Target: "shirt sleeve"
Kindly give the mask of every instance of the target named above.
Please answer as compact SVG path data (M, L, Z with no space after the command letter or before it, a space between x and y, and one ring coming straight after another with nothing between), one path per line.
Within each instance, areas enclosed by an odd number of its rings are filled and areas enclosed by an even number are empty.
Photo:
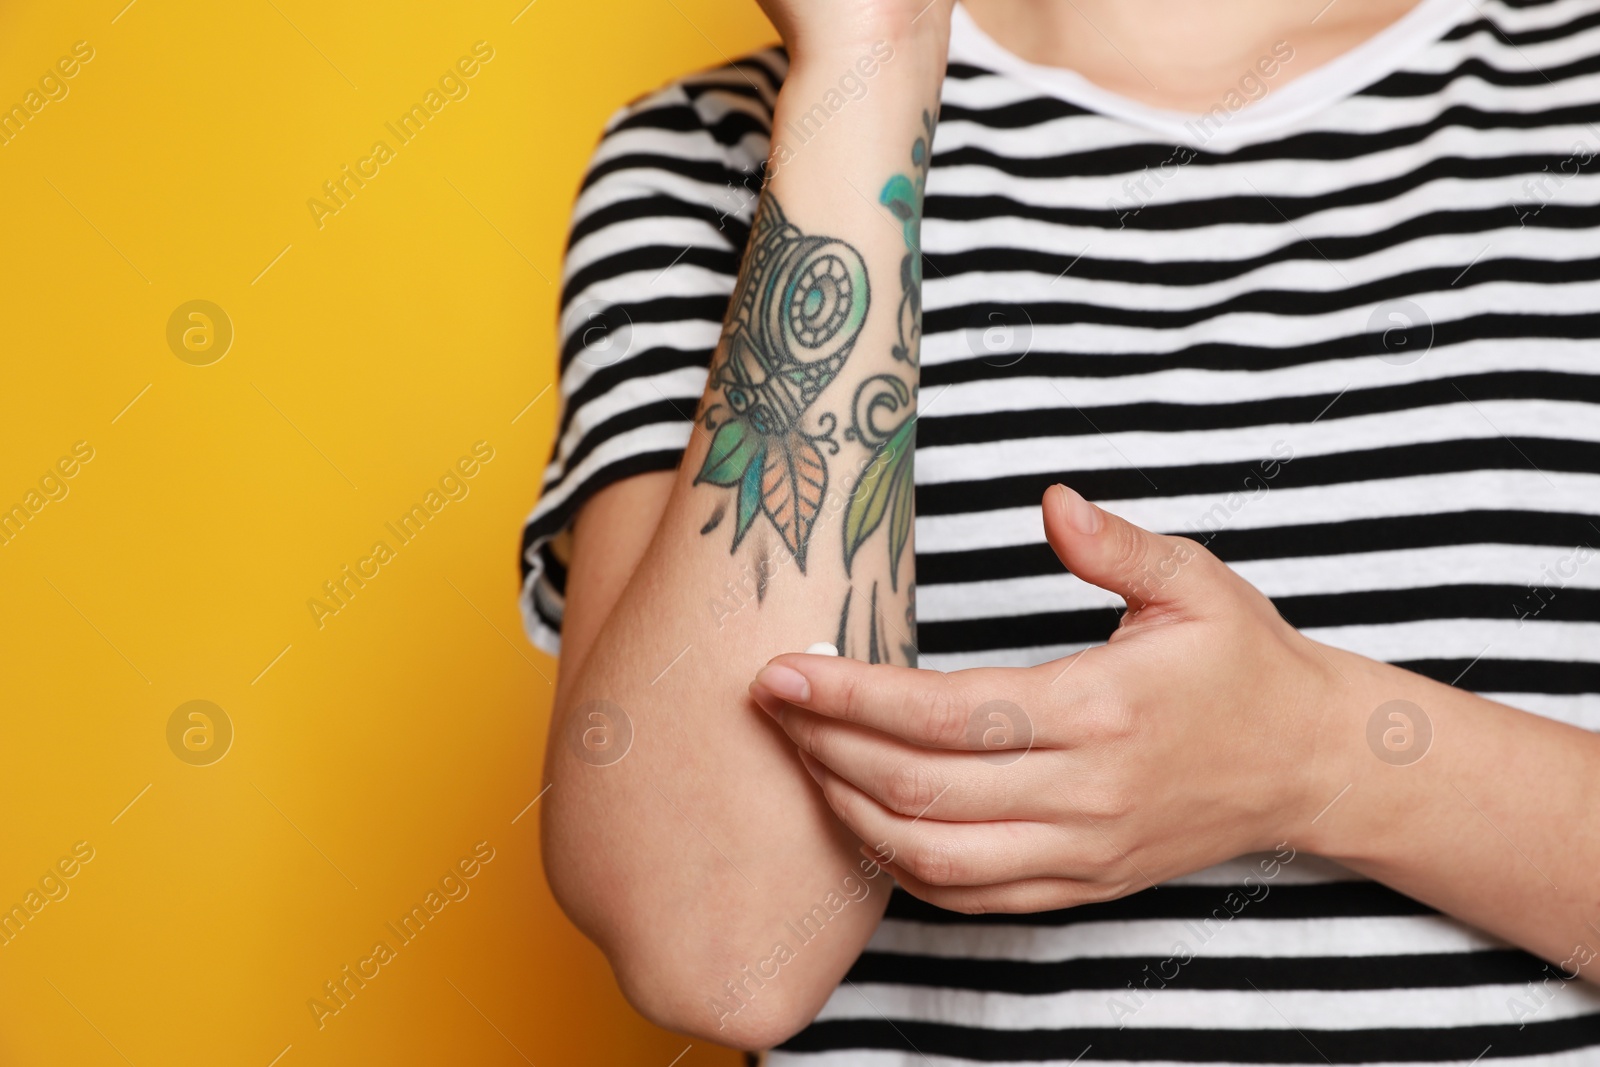
M540 498L525 522L521 547L521 608L526 632L536 647L556 656L564 604L571 521L583 503L606 486L633 475L676 468L689 441L692 423L734 284L759 192L761 166L767 155L773 104L785 64L781 53L769 51L679 82L621 110L608 123L579 191L564 261L559 330L559 420Z

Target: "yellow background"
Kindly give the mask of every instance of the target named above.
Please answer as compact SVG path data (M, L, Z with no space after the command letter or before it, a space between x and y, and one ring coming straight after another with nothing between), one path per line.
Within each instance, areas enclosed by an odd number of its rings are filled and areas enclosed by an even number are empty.
M580 172L606 117L634 95L773 39L755 4L730 0L555 0L331 6L302 0L35 2L0 6L0 105L16 104L78 39L96 54L0 153L1 507L18 503L78 440L96 454L0 553L4 703L0 761L0 906L15 904L80 840L96 855L0 954L0 1064L64 1064L669 1064L690 1041L651 1028L622 1002L602 958L557 911L539 867L537 808L512 822L538 796L554 665L522 638L515 602L519 524L534 501L555 418L554 325L561 247ZM306 1002L370 948L454 863L486 839L497 854L420 935L319 1030ZM319 630L306 603L377 540L480 439L495 458ZM196 698L220 705L236 729L231 750L209 767L180 762L166 741L172 711ZM166 343L168 317L195 298L215 302L233 322L232 349L209 367L182 363ZM495 54L410 145L384 131L481 39ZM319 229L306 203L382 138L396 157ZM679 1067L736 1063L734 1054L696 1042Z

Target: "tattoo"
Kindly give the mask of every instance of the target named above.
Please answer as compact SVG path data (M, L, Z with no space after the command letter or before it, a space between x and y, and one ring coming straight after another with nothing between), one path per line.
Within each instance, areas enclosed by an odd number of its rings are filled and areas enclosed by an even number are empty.
M911 534L914 511L913 459L916 415L916 388L894 374L879 374L859 385L852 404L852 423L844 436L872 448L874 458L852 490L844 527L844 559L848 575L857 552L887 517L890 589L898 589L899 564ZM893 349L894 358L918 370L921 323L921 268L920 223L935 120L932 112L922 112L924 131L912 148L913 175L898 174L889 179L880 193L880 201L901 221L907 250L901 265L902 296L898 317L898 342ZM897 424L880 425L879 415L901 415Z
M848 658L849 654L847 650L848 622L853 589L847 590L840 618L837 636L834 642L835 648L841 656Z
M839 375L865 324L871 295L864 263L858 251L843 240L804 233L790 222L769 189L758 206L699 420L713 438L695 481L732 490L732 551L737 551L759 516L764 515L804 574L808 547L830 485L827 457L840 455L840 419L849 417L841 438L866 450L859 479L849 486L843 526L843 562L848 576L861 548L881 526L885 528L889 592L900 593L899 568L911 539L914 511L913 458L922 309L920 226L936 115L922 112L923 135L913 143L909 172L890 177L878 199L900 222L906 249L900 268L901 290L891 355L901 370L870 375L855 388L847 409L813 411L818 400ZM883 664L899 656L913 666L917 661L914 581L905 583L904 629L895 624L896 605L875 579L858 599L853 585L845 594L834 643L841 655ZM770 538L757 536L757 603L765 598L774 554ZM700 531L706 536L721 528L731 503L724 497Z
M905 614L908 638L906 642L901 645L902 651L908 665L915 667L918 661L919 651L917 647L917 625L915 601L915 582L910 582L907 588L907 604Z
M764 543L759 547L756 574L756 595L758 606L763 603L771 576L776 573L776 568L773 562L772 555Z
M879 637L881 628L879 624L880 618L877 593L878 589L877 583L873 582L871 591L870 612L872 623L869 632L869 638L868 663L883 663L883 658L880 654L880 642Z
M922 114L924 136L917 139L912 149L913 176L896 175L887 182L880 194L880 200L901 222L908 251L901 263L902 298L898 314L899 342L892 351L895 358L913 365L917 365L921 326L922 257L920 243L920 231L927 173L930 164L931 144L936 122L933 114L925 109Z
M879 604L879 587L877 582L873 582L870 588L866 617L858 622L855 628L851 627L851 608L854 589L847 593L839 621L838 635L835 646L842 657L860 659L873 664L890 661L887 653L889 645L884 628L884 619ZM857 641L851 637L865 628L865 649L860 648Z
M827 489L828 473L823 447L836 456L841 448L833 436L839 417L831 411L816 415L814 429L807 429L809 409L842 368L865 321L870 295L864 261L851 245L836 239L806 235L788 221L770 190L760 204L748 244L744 269L734 294L712 383L721 396L699 415L714 439L695 481L736 489L735 528L730 552L736 550L759 514L765 514L804 573L807 546Z
M847 592L841 613L834 646L842 657L862 659L873 664L891 662L889 629L893 628L900 639L898 649L905 663L911 666L917 665L918 653L915 642L915 623L914 590L908 585L908 602L905 614L907 630L903 631L888 621L879 602L879 585L874 581L871 586L867 619L855 629L866 627L866 648L864 653L851 638L853 633L850 623L853 589Z

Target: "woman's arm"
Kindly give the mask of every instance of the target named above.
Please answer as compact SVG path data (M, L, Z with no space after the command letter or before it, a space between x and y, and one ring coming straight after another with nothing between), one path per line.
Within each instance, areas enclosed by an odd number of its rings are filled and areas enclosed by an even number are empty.
M542 809L545 862L552 888L567 914L605 951L629 1000L657 1023L727 1044L755 1048L776 1043L808 1022L852 963L879 920L891 886L821 801L789 742L748 698L748 681L770 657L825 641L858 658L904 664L914 660L911 455L918 371L921 194L948 42L949 1L896 3L811 3L801 16L768 7L790 45L792 64L777 103L767 181L689 448L669 488L661 478L623 482L591 500L576 528L567 634L546 766L552 787Z
M1324 646L1324 653L1340 672L1326 696L1331 711L1320 770L1330 803L1339 790L1348 789L1305 836L1306 847L1558 965L1568 977L1600 978L1600 738L1588 731L1503 705L1393 666Z

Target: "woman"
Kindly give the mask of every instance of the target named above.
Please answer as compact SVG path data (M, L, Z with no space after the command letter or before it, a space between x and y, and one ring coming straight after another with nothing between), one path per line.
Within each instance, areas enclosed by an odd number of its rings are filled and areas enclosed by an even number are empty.
M534 640L562 650L543 837L551 886L569 915L605 951L628 998L660 1024L790 1063L1476 1061L1600 1063L1600 855L1600 451L1600 177L1600 5L1593 0L964 0L769 0L786 46L679 83L626 109L610 124L579 198L566 271L561 436L524 544L526 618Z

